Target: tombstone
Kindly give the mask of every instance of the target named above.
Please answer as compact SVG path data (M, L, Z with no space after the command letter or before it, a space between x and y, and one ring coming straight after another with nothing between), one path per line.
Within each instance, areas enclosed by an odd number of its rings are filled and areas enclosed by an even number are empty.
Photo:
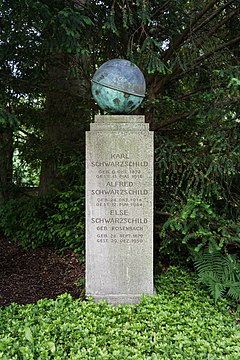
M95 115L95 121L90 126L90 130L86 134L86 296L93 296L96 301L105 300L111 304L128 304L140 302L142 294L153 294L153 155L153 132L149 131L148 124L145 123L145 117L141 115L118 115ZM132 88L133 79L126 92L126 84L123 90L118 87L121 82L118 75L116 89L113 89L114 84L107 88L111 90L107 96L103 93L103 103L100 107L109 109L112 103L115 108L110 110L116 113L118 109L117 105L126 109L125 113L129 113L128 104L130 100L132 107L141 102L143 97ZM103 91L99 79L92 87L93 93ZM122 60L124 66L133 67L132 63ZM109 66L104 74L106 79L109 72ZM109 78L112 82L114 77L113 70ZM101 66L98 71L98 76L101 80ZM141 72L134 64L134 71ZM104 82L104 87L110 85ZM113 100L119 98L119 102ZM128 73L125 69L124 74ZM113 91L117 91L117 95Z

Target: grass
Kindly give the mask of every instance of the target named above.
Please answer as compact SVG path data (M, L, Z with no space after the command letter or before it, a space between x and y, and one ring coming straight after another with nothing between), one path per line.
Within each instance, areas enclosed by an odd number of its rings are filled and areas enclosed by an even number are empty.
M215 360L225 359L234 360L240 359L240 334L239 327L232 317L225 300L221 300L215 305L214 300L210 298L207 292L199 287L193 275L177 267L171 267L167 273L156 278L157 295L151 297L143 296L142 301L139 305L122 305L114 307L102 302L95 304L91 298L86 301L74 300L67 294L60 295L56 300L48 299L41 300L36 304L22 306L15 304L0 310L0 359L8 360L21 359L54 359L58 360L69 359L113 359L141 359L152 360L161 359L165 360L174 359L208 359Z

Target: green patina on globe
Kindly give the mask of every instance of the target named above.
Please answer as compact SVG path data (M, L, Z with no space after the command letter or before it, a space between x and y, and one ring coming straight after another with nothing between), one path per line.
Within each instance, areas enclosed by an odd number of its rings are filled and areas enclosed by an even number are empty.
M135 110L140 105L144 98L146 89L146 85L144 77L140 69L133 63L127 60L121 59L114 59L106 62L102 65L99 68L95 73L92 80L92 93L95 100L102 109L112 114L127 114Z

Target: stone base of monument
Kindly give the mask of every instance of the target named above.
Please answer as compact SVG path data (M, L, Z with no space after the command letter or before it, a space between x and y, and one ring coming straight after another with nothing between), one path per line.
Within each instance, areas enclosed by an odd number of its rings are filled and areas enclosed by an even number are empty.
M95 117L95 122L91 124L90 130L86 135L86 296L93 296L96 301L104 300L113 305L137 303L141 300L142 294L154 294L153 281L153 132L150 132L144 116L124 115L104 115Z
M110 295L105 294L103 295L93 295L95 301L98 302L103 300L112 305L129 304L136 304L140 302L141 300L142 294L136 295L137 294L131 295L132 294L124 295L126 294L120 295L122 294Z

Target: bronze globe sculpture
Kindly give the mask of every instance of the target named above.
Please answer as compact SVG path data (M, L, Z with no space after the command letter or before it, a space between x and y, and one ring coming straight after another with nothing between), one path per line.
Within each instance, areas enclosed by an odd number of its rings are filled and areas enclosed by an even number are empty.
M140 69L133 63L127 60L121 59L114 59L108 61L101 65L94 75L92 81L92 94L95 100L102 109L112 114L127 114L135 110L142 102L145 96L146 86L144 77Z

